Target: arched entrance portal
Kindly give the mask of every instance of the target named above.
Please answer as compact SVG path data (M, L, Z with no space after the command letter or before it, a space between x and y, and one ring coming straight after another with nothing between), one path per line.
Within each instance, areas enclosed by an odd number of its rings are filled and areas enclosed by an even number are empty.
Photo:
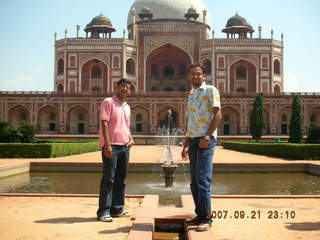
M236 135L240 134L240 129L239 125L240 121L240 113L235 108L228 106L227 106L222 109L222 114L223 116L222 121L219 126L219 134L222 135Z
M105 91L105 93L108 89L108 68L106 64L101 61L97 59L92 59L84 64L82 67L81 72L81 91L84 92L101 92Z
M232 64L230 68L230 91L233 92L257 92L256 73L256 68L253 64L248 61L242 59Z
M189 84L186 77L186 71L188 66L191 62L191 60L187 53L174 45L168 43L156 49L147 57L146 64L146 91L186 91L186 89L189 89Z

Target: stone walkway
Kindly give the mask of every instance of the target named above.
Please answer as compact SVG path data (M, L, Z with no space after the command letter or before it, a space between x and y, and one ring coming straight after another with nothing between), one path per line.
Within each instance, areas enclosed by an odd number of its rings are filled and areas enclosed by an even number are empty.
M126 240L133 222L130 218L120 218L111 223L97 222L95 216L97 204L97 196L80 196L76 197L64 196L57 197L51 196L7 196L3 194L0 198L0 240L42 240L97 239L107 239ZM250 196L240 196L236 197L220 196L211 200L217 214L224 214L227 210L227 216L216 216L215 223L212 229L212 239L246 239L250 240L279 239L320 239L320 195L313 198L293 198L274 196L267 198L257 198ZM281 164L310 163L307 161L293 161L226 150L221 147L216 147L214 163L247 164L255 164L270 163ZM22 163L37 162L59 162L82 163L101 163L100 152L72 156L52 159L0 159L0 170ZM160 162L164 148L156 146L136 146L132 149L130 163L155 163ZM141 198L126 198L126 206L134 213L141 202ZM172 149L177 159L179 159L181 147L173 147ZM245 218L236 217L239 211L244 211ZM193 212L192 200L186 208ZM290 214L295 214L294 218L288 217L286 211ZM255 219L251 217L254 213L257 218L260 210L260 217ZM320 161L312 161L313 164L320 165Z

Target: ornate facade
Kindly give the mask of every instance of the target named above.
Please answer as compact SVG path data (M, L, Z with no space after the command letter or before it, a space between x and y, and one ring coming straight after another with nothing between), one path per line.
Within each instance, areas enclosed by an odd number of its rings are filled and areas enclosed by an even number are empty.
M127 78L133 82L136 92L128 99L132 109L132 134L156 134L158 128L166 124L168 110L172 109L174 126L184 128L186 101L190 87L186 75L187 66L192 63L201 63L206 69L206 82L214 85L219 89L222 96L223 121L220 126L219 135L249 135L249 116L256 93L263 93L265 97L265 116L267 124L264 134L277 135L287 135L290 117L292 94L283 92L283 34L280 41L273 38L273 31L269 39L261 38L261 26L258 30L258 37L254 39L252 26L242 17L237 14L228 20L226 26L222 31L227 34L225 38L215 38L211 25L210 11L201 0L179 0L174 3L169 0L136 0L129 11L128 18L128 37L112 38L113 27L110 19L102 14L96 17L85 27L86 37L79 37L80 26L77 25L77 36L69 38L66 31L63 39L55 39L54 92L35 93L0 92L0 121L9 121L15 126L24 121L36 126L40 133L62 134L95 134L98 130L99 105L106 96L111 96L117 81L121 78ZM310 93L301 94L304 120L303 127L305 132L310 125L320 125L320 94Z

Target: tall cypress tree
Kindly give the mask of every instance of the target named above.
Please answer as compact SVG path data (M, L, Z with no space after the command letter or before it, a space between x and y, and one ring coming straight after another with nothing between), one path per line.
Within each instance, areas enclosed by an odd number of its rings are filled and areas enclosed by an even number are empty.
M262 132L265 127L264 115L263 110L263 95L261 94L257 94L253 104L253 109L250 115L250 132L253 138L256 139L256 140L258 143L262 135Z
M301 113L301 103L299 95L295 95L293 99L291 111L291 116L289 128L289 139L288 141L292 143L299 143L301 142L303 138L302 131L302 121L303 119Z

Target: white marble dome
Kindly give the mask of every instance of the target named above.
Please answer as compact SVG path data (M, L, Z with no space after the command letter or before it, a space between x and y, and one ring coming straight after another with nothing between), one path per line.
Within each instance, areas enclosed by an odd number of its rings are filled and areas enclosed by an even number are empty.
M153 19L179 19L186 20L185 15L187 13L188 9L192 7L196 10L199 15L196 22L203 23L203 10L207 10L206 20L206 24L211 27L211 18L209 10L203 0L135 0L131 7L129 11L128 16L127 22L128 26L132 24L133 18L131 12L134 7L136 10L136 21L140 21L139 14L143 8L149 8L153 14Z

